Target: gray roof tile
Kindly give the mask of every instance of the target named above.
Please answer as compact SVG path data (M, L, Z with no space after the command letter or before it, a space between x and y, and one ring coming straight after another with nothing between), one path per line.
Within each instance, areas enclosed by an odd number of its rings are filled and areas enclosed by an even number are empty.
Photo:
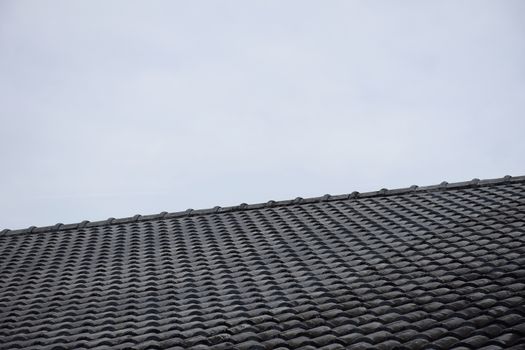
M425 347L436 349L517 349L525 347L525 177L507 177L500 179L482 180L352 194L264 203L123 218L0 232L0 349L36 348L49 349L272 349L419 349Z

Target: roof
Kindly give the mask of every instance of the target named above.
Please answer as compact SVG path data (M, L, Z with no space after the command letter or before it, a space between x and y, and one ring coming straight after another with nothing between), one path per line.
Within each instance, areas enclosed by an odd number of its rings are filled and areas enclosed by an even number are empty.
M423 349L524 349L525 342L525 176L496 179L391 190L275 202L144 216L10 231L5 229L0 235L0 349L188 349Z

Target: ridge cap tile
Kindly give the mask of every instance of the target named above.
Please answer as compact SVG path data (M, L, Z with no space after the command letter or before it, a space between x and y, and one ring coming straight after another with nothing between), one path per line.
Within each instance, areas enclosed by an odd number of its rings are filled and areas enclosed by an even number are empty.
M77 228L102 226L125 223L132 221L136 216L140 222L170 218L215 214L234 211L259 209L265 207L279 207L291 205L300 205L348 199L368 198L379 196L392 196L417 192L425 192L430 191L456 189L468 187L478 187L502 184L516 183L525 181L525 175L519 176L515 176L505 175L504 177L481 180L477 178L467 181L449 183L444 181L436 185L421 186L413 185L409 187L392 189L383 188L377 191L360 192L355 191L345 195L331 195L327 194L319 197L304 198L300 197L293 199L274 201L276 200L270 200L266 202L247 204L242 209L238 206L223 207L217 206L211 208L195 209L188 209L184 211L168 212L162 212L163 215L157 214L146 215L136 214L135 216L116 219L112 217L105 220L91 221L85 220L79 223L62 224L58 229L56 225L42 226L41 227L31 226L27 228L17 229L11 229L5 228L0 231L0 235L10 235L34 233L42 233L68 230ZM302 198L298 204L297 199Z

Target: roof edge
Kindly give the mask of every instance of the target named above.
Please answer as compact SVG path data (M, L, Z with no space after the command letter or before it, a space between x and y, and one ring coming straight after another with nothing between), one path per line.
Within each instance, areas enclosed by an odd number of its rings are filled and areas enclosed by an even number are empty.
M103 226L107 226L113 224L150 221L168 218L176 218L190 216L198 216L218 213L284 206L296 204L305 204L350 199L368 198L372 197L397 195L416 192L425 192L476 187L521 182L525 182L525 176L513 176L507 175L500 178L486 179L482 180L475 178L469 181L449 183L444 181L439 184L420 187L416 185L404 188L390 189L383 188L377 191L371 191L362 193L355 191L351 193L342 195L331 195L327 194L323 196L317 197L304 198L298 197L292 200L285 200L277 201L271 200L261 203L250 204L242 203L240 205L224 207L216 206L212 208L195 210L191 209L175 212L162 212L158 214L146 215L137 215L130 217L116 219L111 217L105 220L91 222L86 220L79 223L65 224L60 223L50 226L45 226L39 227L31 226L27 228L14 230L6 229L0 230L0 235L11 235L32 233L55 232L88 227Z

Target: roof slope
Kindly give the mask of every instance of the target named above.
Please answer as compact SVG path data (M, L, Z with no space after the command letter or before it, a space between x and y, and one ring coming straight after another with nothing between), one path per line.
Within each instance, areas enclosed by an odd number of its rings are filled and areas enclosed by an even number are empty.
M4 230L0 236L0 349L62 349L209 349L363 349L372 347L382 349L490 349L524 349L525 342L525 177L500 179L396 190L280 202L140 217L12 231Z

